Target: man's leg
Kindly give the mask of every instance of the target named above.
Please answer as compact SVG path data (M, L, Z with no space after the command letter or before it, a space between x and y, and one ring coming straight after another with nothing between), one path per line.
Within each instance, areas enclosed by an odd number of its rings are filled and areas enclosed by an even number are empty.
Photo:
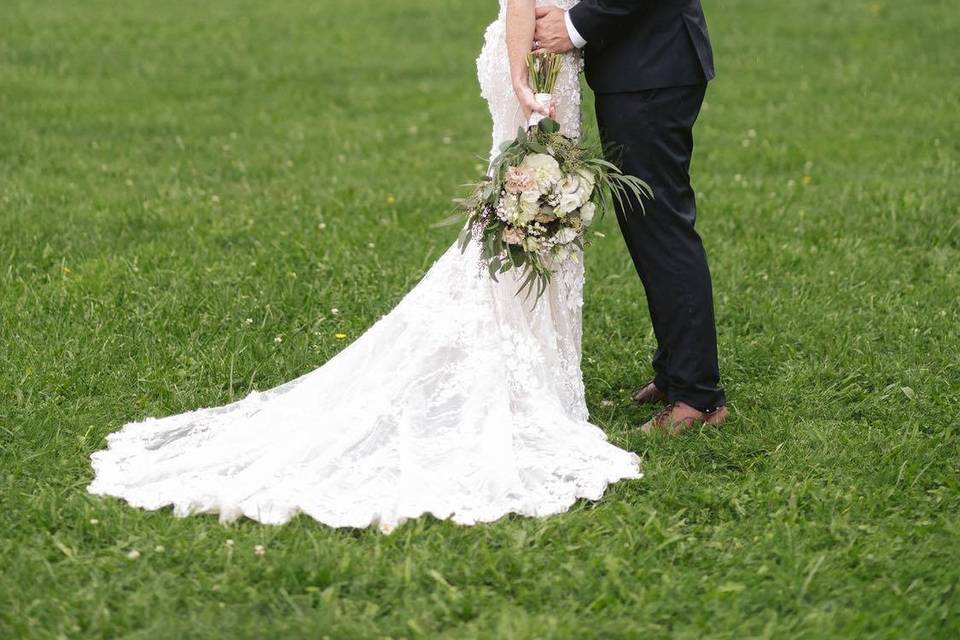
M702 242L694 227L696 212L695 196L690 184L689 169L693 146L692 130L704 97L705 85L596 95L597 117L604 143L612 146L610 154L624 172L648 181L654 192L654 201L644 201L645 213L635 204L627 210L617 212L618 221L646 293L658 348L654 360L658 388L662 380L670 402L683 402L701 411L708 411L726 403L720 387L711 279Z

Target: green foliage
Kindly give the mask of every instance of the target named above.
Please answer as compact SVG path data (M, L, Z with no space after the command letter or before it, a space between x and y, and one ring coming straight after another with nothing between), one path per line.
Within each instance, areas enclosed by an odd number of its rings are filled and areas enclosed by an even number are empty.
M672 439L642 436L636 427L651 414L631 405L628 392L650 375L651 334L644 297L611 216L587 256L583 368L592 417L615 442L643 456L646 478L613 486L601 501L546 520L514 519L468 529L425 518L391 534L329 530L303 517L280 529L245 521L223 527L210 515L181 520L86 495L90 452L105 446L105 435L130 420L219 404L291 379L320 365L393 306L453 241L456 230L429 227L444 211L453 185L484 170L490 124L473 73L483 27L497 13L494 0L313 0L188 2L7 0L0 15L0 566L0 638L957 638L960 540L960 307L960 175L956 39L960 15L946 0L901 3L704 1L720 70L698 124L692 173L714 282L722 370L736 418L724 429Z
M481 260L486 264L490 277L497 281L496 274L517 270L519 283L517 294L527 298L535 292L534 305L546 291L557 263L565 258L561 252L570 249L557 247L531 250L503 240L503 232L515 226L495 213L505 196L508 170L519 166L528 155L545 154L556 160L563 176L574 176L578 185L582 174L590 176L593 186L589 199L596 208L600 218L616 204L623 205L625 197L638 204L643 212L643 199L653 197L650 186L638 177L623 174L620 169L603 158L599 148L570 139L561 133L559 123L550 118L544 118L528 130L519 128L515 139L507 143L488 169L489 175L476 185L468 198L457 201L460 209L466 216L466 223L458 238L462 253L474 242L479 244ZM577 222L578 237L570 244L583 249L583 235L591 226L586 220L581 224L578 209L570 215L537 225L546 239ZM528 238L533 232L528 225L518 224ZM553 207L545 205L541 199L541 211L553 212Z

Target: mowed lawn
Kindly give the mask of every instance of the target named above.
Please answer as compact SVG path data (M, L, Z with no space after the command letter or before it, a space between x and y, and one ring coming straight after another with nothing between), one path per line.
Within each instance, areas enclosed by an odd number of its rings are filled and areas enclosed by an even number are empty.
M725 429L670 438L642 436L636 427L650 415L629 403L629 390L648 377L653 340L642 290L611 218L589 252L583 369L593 418L615 442L643 456L646 478L613 486L603 500L546 520L512 518L468 529L425 517L386 536L374 531L329 530L304 516L284 527L139 511L117 500L88 497L89 457L124 422L223 403L280 383L320 365L392 307L454 240L456 229L432 227L482 165L489 143L488 119L473 66L485 26L498 10L493 0L84 1L5 0L0 21L0 638L344 638L957 637L960 632L960 154L959 15L954 2L704 0L719 63L698 128L694 178L700 198L700 223L713 268L722 367L735 418Z

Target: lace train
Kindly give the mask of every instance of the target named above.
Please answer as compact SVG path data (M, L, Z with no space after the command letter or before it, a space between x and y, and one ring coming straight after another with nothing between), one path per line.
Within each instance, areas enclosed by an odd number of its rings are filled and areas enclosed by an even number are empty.
M638 456L610 444L601 430L588 422L580 364L583 263L566 262L536 307L516 296L517 280L505 273L497 284L478 268L478 248L470 246L465 253L452 246L396 307L347 348L318 369L271 390L253 393L233 404L128 424L107 437L108 447L90 455L95 475L88 492L119 497L135 506L153 510L172 504L175 516L216 512L224 523L245 516L269 524L282 524L301 512L334 527L380 526L384 531L426 513L464 524L493 521L509 513L540 517L567 510L578 498L599 499L610 482L641 476ZM517 102L503 88L506 59L490 53L503 45L493 26L479 62L481 85L494 117L494 143L516 134ZM579 86L573 64L562 91L561 123L571 135L579 134Z

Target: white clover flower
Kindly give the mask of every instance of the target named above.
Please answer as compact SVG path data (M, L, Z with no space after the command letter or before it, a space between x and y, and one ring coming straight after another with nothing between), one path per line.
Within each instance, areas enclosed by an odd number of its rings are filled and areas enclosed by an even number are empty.
M254 551L255 555L260 556L264 556L265 554L265 549L264 545L259 544L254 546Z
M140 552L136 549L133 549L126 554L126 557L130 560L138 560L141 556Z
M559 164L553 157L545 154L532 154L525 157L519 167L531 176L541 193L547 193L550 187L560 181L563 177Z

